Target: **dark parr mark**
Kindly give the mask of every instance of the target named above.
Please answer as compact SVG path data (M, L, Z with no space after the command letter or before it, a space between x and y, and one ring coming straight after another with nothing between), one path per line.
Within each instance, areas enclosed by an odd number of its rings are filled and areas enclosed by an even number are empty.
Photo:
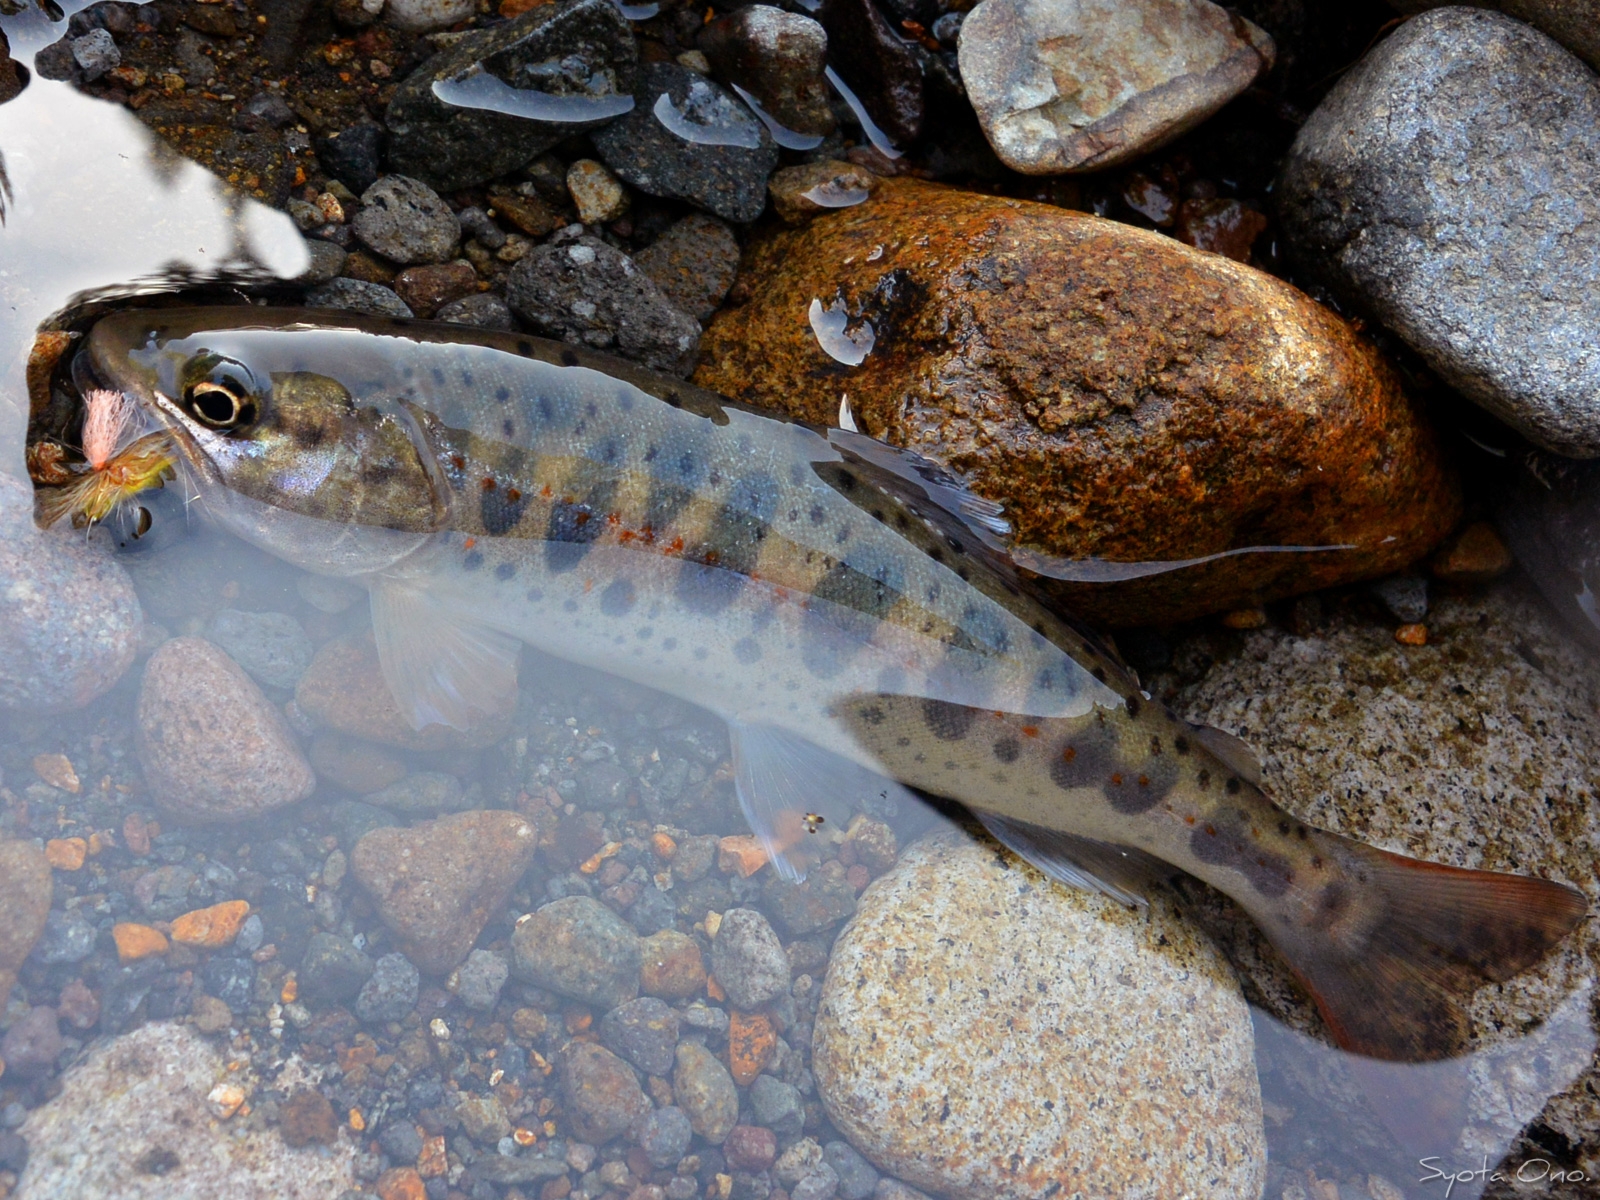
M753 637L744 637L735 642L732 648L736 660L743 665L750 665L760 660L763 654L760 644Z
M503 536L515 527L521 519L525 506L525 500L517 489L501 489L494 486L492 479L486 479L481 490L480 515L485 532L493 536Z
M483 563L483 553L474 549L467 552L464 556L462 562L463 569L469 571L474 571L480 568Z
M601 537L607 527L603 515L610 507L618 483L614 480L601 480L579 504L561 498L553 504L547 525L545 553L547 569L557 573L572 570L580 563L594 542Z
M1293 883L1292 866L1287 858L1253 843L1245 826L1232 818L1220 818L1215 821L1196 826L1190 837L1190 849L1197 859L1207 864L1232 868L1240 872L1258 893L1269 898L1281 897Z
M577 354L573 351L569 349L563 349L559 355L560 361L563 366L573 367L578 365L579 361Z
M505 562L496 567L494 574L500 581L508 581L514 577L517 569L514 563L509 562Z
M1016 739L1008 736L997 740L993 745L992 750L996 759L1003 763L1009 764L1015 762L1020 752L1020 748Z
M921 711L924 724L935 737L942 741L956 741L965 737L978 715L978 710L969 707L931 698L922 700Z
M630 580L618 579L606 587L600 597L600 610L605 615L615 617L624 615L632 609L636 601L636 594L634 586Z

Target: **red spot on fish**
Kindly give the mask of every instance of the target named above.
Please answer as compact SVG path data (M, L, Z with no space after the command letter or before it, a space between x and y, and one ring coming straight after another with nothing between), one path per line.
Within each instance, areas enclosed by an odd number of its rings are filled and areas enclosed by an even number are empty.
M622 529L618 534L618 541L622 544L627 544L636 539L639 535L632 530Z
M459 471L464 469L465 465L465 459L460 455L451 455L451 462L455 469Z
M1185 823L1192 826L1196 823L1196 817L1192 814L1186 814L1183 819L1184 819Z
M580 527L586 524L590 518L591 514L589 512L580 510L575 517L575 524Z
M1115 786L1121 786L1123 779L1122 775L1119 773L1114 773L1111 777L1111 783Z
M1208 823L1204 828L1205 833L1209 836L1214 837L1217 835L1217 831L1214 825Z
M491 477L485 477L481 482L482 489L485 491L493 491L496 487L496 481Z
M463 544L465 549L472 549L476 544L476 538L471 536L470 536L465 539Z
M676 555L681 553L684 547L684 539L680 536L675 538L664 547L664 552L669 555Z
M587 594L592 591L594 584L593 579L587 579L584 583L584 593Z
M548 485L541 488L540 494L541 498L549 500L553 494L552 488Z
M713 549L705 551L702 561L705 565L712 566L716 565L720 560L720 553Z
M1076 756L1076 752L1075 747L1067 746L1062 753L1062 761L1069 763L1075 760ZM1025 726L1024 732L1027 731Z
M608 525L614 527L620 525L621 521L620 514L614 512L607 514L606 518Z
M1020 728L1025 737L1036 738L1040 735L1038 726L1025 725ZM1069 747L1068 755L1075 754ZM1071 757L1067 757L1067 761L1071 761Z
M515 503L521 500L521 491L515 488L510 488L507 492L507 497L510 502Z
M1149 778L1145 775L1140 775L1138 778L1138 783L1141 787L1145 787L1149 786Z

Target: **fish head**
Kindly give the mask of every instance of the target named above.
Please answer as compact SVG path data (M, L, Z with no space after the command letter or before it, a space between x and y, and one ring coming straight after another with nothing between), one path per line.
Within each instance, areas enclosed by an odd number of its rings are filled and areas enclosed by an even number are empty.
M169 436L187 483L217 523L280 557L326 574L355 575L380 570L412 551L445 523L450 493L428 448L422 414L369 378L362 387L345 370L330 331L251 323L250 309L226 309L120 313L95 324L73 369L80 387L87 382L120 390L138 403L147 422Z

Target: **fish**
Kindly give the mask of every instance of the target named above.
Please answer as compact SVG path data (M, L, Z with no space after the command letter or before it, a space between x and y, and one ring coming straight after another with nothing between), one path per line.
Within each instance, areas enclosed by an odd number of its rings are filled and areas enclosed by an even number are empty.
M173 444L189 489L212 521L288 563L367 586L382 675L411 723L463 727L514 698L522 646L621 676L707 708L728 722L737 799L780 876L797 879L816 861L814 831L837 819L841 802L889 793L940 797L963 804L997 839L1053 878L1138 904L1152 880L1180 870L1227 894L1250 916L1304 987L1339 1046L1374 1059L1423 1062L1459 1052L1469 1029L1462 1002L1477 988L1531 968L1586 916L1585 895L1558 881L1416 861L1304 823L1271 800L1248 748L1220 731L1192 725L1149 697L1110 647L1038 601L992 547L1000 510L924 459L846 429L820 429L764 415L671 377L532 337L347 315L253 308L118 312L91 327L72 371L132 398Z

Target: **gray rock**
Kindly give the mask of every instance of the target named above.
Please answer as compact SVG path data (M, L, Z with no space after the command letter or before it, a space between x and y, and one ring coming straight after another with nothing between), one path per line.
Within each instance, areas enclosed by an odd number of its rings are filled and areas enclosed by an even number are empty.
M403 954L391 953L379 957L372 966L371 975L361 986L355 1002L354 1011L359 1018L365 1021L384 1022L401 1020L415 1007L420 989L420 972Z
M1422 622L1427 615L1429 592L1427 578L1417 572L1403 572L1374 581L1367 588L1388 610L1398 621L1409 623Z
M737 1122L739 1103L738 1092L731 1075L719 1059L698 1042L684 1041L676 1049L676 1066L672 1080L674 1098L687 1115L694 1131L714 1145L720 1145Z
M111 688L134 660L144 617L129 577L104 546L70 530L38 531L33 522L34 495L31 487L6 472L0 472L0 625L0 710L26 711L29 715L78 709Z
M571 1042L562 1049L557 1062L558 1081L574 1132L587 1143L601 1144L623 1133L651 1109L651 1102L644 1094L632 1069L609 1050L591 1043Z
M697 213L679 221L635 257L635 262L657 285L670 302L702 323L706 322L726 297L737 275L741 250L731 230L724 222Z
M309 663L314 651L309 638L298 621L288 614L279 612L245 612L224 608L215 614L207 630L207 636L219 645L260 684L283 689L292 689Z
M712 945L712 972L736 1009L753 1009L788 991L790 980L789 962L777 935L765 917L755 909L735 908L726 911Z
M464 1095L454 1111L461 1120L467 1136L481 1145L494 1146L502 1138L511 1136L512 1126L502 1105L495 1096Z
M519 923L512 939L512 969L518 977L567 996L610 1008L633 998L638 994L642 948L640 937L609 908L586 896L570 896L545 905Z
M672 862L672 871L675 879L685 884L701 880L710 870L717 856L719 838L714 835L698 835L683 839L679 844L678 851Z
M506 245L508 239L506 234L484 209L474 205L462 209L457 215L464 233L476 239L481 245L490 250L497 250Z
M365 246L388 259L401 264L442 263L453 258L461 236L459 220L439 195L424 182L396 173L380 179L362 193L360 210L351 223L354 234Z
M94 81L121 64L120 51L111 33L104 29L94 29L70 42L73 57L83 72L86 81Z
M387 1122L379 1132L378 1139L380 1147L394 1162L402 1166L415 1164L423 1150L424 1143L415 1123L407 1115L397 1114L395 1118Z
M792 1188L808 1175L820 1167L823 1160L822 1148L814 1139L807 1137L799 1140L787 1148L774 1164L773 1175L782 1185Z
M883 1176L878 1181L873 1193L873 1200L931 1200L926 1194L890 1176Z
M804 1101L797 1088L771 1075L761 1074L751 1085L749 1091L752 1108L756 1121L783 1137L792 1137L800 1132L804 1123Z
M458 778L439 772L413 772L396 782L365 796L366 802L394 812L416 816L432 816L442 812L460 811L467 801Z
M591 808L611 809L626 802L634 777L618 764L610 761L601 761L589 765L580 772L579 782L583 797Z
M688 1151L693 1135L693 1130L689 1118L682 1109L675 1106L666 1106L652 1111L636 1122L631 1132L632 1139L645 1153L654 1167L663 1168L675 1165Z
M982 129L1000 159L1017 171L1034 175L1093 170L1128 161L1188 131L1250 85L1275 56L1272 41L1262 29L1205 0L986 0L965 18L959 33L959 69Z
M1070 1178L1085 1195L1194 1195L1255 1200L1265 1186L1266 1148L1250 1012L1229 962L1189 923L1159 904L1137 914L1097 894L1063 888L960 831L948 829L917 842L867 891L853 920L835 943L814 1027L812 1064L820 1098L835 1127L880 1168L931 1192L967 1200L1003 1193L1040 1198L1046 1180ZM1019 1188L1013 1154L1021 1143L1029 1146L1029 1178L1041 1186ZM1134 1118L1155 1105L1167 1116L1156 1124ZM1051 1043L1057 1051L1041 1056L1039 1039L1046 1029Z
M399 85L386 113L389 160L395 168L449 192L511 172L566 138L605 123L610 116L588 120L542 119L447 103L434 94L433 84L458 80L478 72L525 93L534 114L542 97L573 97L604 105L632 93L639 53L629 24L610 0L563 0L533 9L497 28L469 33L419 67Z
M308 1001L323 1001L329 1003L344 1003L356 999L376 969L372 960L348 940L335 934L320 932L312 935L298 972L301 996Z
M846 1142L835 1140L824 1145L824 1162L835 1171L837 1182L837 1195L843 1200L866 1200L873 1195L880 1176L861 1154Z
M1537 443L1569 457L1600 457L1600 357L1593 350L1600 311L1600 81L1584 64L1545 35L1498 13L1461 8L1430 11L1402 25L1343 78L1303 126L1283 167L1278 194L1284 229L1296 256L1319 277L1400 334L1447 382Z
M871 0L823 0L816 15L829 37L829 63L890 140L905 149L921 138L927 111L929 90L925 76L945 66L922 53L886 15L884 7Z
M594 237L583 236L571 241L538 246L516 263L507 279L507 299L512 310L538 332L575 344L611 351L661 370L684 375L691 369L701 330L695 320L676 308L627 255Z
M443 29L474 16L476 9L474 0L387 0L383 7L383 17L386 23L409 32L422 32Z
M506 1187L555 1179L568 1175L568 1165L561 1157L538 1155L510 1157L498 1155L483 1155L473 1165L473 1173L480 1180Z
M634 90L635 108L591 138L602 159L622 180L648 194L684 200L725 219L743 223L756 220L766 204L766 180L776 166L779 152L765 126L728 91L675 63L656 62L644 67ZM661 108L683 133L670 130L655 110L663 95L668 98Z
M699 43L719 80L744 88L771 117L787 128L801 135L826 136L838 124L829 103L829 87L824 74L829 41L823 27L812 18L765 4L751 4L715 20L701 32Z
M205 992L223 1003L234 1013L241 1013L247 1010L252 999L256 973L252 960L228 956L213 957L205 963L200 973Z
M675 928L676 907L666 892L650 886L643 889L638 899L626 911L627 920L642 937L648 937L659 932Z
M501 991L509 976L509 966L504 956L489 950L474 949L451 976L450 988L467 1008L479 1011L491 1011L498 1002Z
M295 281L308 286L319 286L328 283L338 277L348 256L346 251L339 246L322 238L305 238L306 248L310 257L310 265Z
M6 1063L8 1074L13 1071L23 1077L44 1073L51 1068L65 1047L64 1041L59 1031L57 1017L53 1009L37 1005L12 1024L0 1041L0 1059Z
M799 883L783 880L774 875L764 891L767 908L791 936L800 936L826 928L852 914L856 907L856 894L846 878L846 869L836 860L829 860Z
M43 934L32 953L39 962L49 965L81 962L93 952L98 936L97 928L76 908L65 910L52 910L46 920Z
M434 319L443 322L474 326L492 330L509 331L515 328L510 309L502 298L492 293L481 293L456 300L440 307L434 314Z
M415 315L393 290L380 284L340 276L308 292L306 299L306 307L352 311L372 316L409 318Z
M824 1162L800 1179L791 1189L791 1200L829 1200L838 1193L839 1178L833 1167Z
M1600 70L1600 0L1465 0L1470 6L1497 9L1544 32ZM1461 4L1463 0L1391 0L1391 7L1406 13L1417 13L1447 5Z
M673 1067L680 1023L679 1015L663 1001L654 997L641 997L614 1008L603 1017L600 1026L601 1041L610 1049L649 1075L666 1076Z

